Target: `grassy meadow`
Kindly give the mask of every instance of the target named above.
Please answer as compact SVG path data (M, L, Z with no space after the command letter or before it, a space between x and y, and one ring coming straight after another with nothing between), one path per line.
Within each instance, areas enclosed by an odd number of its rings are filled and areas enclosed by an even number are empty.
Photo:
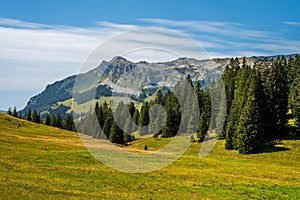
M224 150L224 141L219 141L212 151L202 160L198 155L201 144L193 143L185 154L179 159L167 167L154 172L142 174L133 174L116 171L100 163L85 149L76 133L66 131L17 119L0 113L0 199L128 199L242 199L300 199L300 140L284 140L274 148L268 150L264 153L249 155L239 155L237 151L230 151ZM135 140L127 148L144 149L145 143L148 147L148 151L155 150L168 143L170 139L155 140L151 138Z

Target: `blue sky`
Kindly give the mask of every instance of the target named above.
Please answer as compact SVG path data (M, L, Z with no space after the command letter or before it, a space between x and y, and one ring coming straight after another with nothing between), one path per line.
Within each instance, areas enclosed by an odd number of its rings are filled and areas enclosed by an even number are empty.
M182 32L198 42L207 52L210 57L225 57L300 53L300 26L299 1L218 1L212 0L208 1L150 0L139 1L135 0L106 1L60 0L29 0L25 1L0 1L0 72L1 76L0 85L0 109L5 110L10 106L16 106L21 109L30 97L42 91L46 85L67 76L78 72L83 61L97 46L113 36L126 31L143 27L159 27L168 28ZM158 34L161 39L165 41L164 45L170 45L169 40ZM153 56L150 60L160 60Z

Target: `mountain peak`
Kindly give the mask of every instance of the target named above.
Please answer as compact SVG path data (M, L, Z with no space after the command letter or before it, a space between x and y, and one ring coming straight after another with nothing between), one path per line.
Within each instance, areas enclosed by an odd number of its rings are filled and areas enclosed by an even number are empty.
M120 56L115 56L115 58L114 56L110 62L117 62L128 61L126 59Z

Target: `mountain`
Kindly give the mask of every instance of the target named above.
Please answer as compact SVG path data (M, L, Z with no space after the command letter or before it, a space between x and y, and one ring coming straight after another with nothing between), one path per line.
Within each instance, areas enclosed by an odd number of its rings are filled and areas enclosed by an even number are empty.
M220 77L224 68L229 62L230 58L217 58L213 59L199 60L192 58L180 58L172 61L151 63L143 61L137 62L131 62L120 56L116 56L111 61L104 61L92 70L82 74L71 76L46 86L45 90L39 94L31 98L22 112L24 115L28 109L35 110L41 113L42 119L48 111L51 115L60 112L64 118L65 112L70 112L72 105L81 105L85 108L76 114L84 113L89 110L92 105L90 102L94 99L104 99L108 100L111 96L122 98L126 98L137 103L144 101L148 97L154 94L159 89L167 88L172 89L180 79L185 78L189 73L193 81L201 81L201 85L205 85L205 81L209 78L216 79ZM251 64L266 57L251 57L246 59L247 63Z

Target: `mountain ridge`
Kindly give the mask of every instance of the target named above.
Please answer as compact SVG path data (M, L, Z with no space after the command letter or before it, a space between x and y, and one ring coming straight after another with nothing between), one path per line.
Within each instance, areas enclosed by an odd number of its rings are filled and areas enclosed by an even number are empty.
M209 77L214 79L221 76L223 69L229 62L231 58L218 58L199 60L192 58L179 58L173 61L161 62L145 62L147 61L132 62L120 56L116 56L109 61L104 60L97 66L93 69L81 74L69 76L63 79L47 85L45 89L40 93L30 98L26 106L22 111L23 116L29 109L38 111L43 118L47 112L51 115L60 112L63 116L72 107L59 103L73 99L79 103L84 103L94 98L98 99L105 96L126 96L136 100L142 100L155 92L155 88L166 86L171 87L175 85L178 80L190 74L193 81L204 81ZM247 64L252 64L258 60L278 58L276 54L275 56L254 56L246 58ZM291 54L283 56L287 57L293 57L297 54Z

